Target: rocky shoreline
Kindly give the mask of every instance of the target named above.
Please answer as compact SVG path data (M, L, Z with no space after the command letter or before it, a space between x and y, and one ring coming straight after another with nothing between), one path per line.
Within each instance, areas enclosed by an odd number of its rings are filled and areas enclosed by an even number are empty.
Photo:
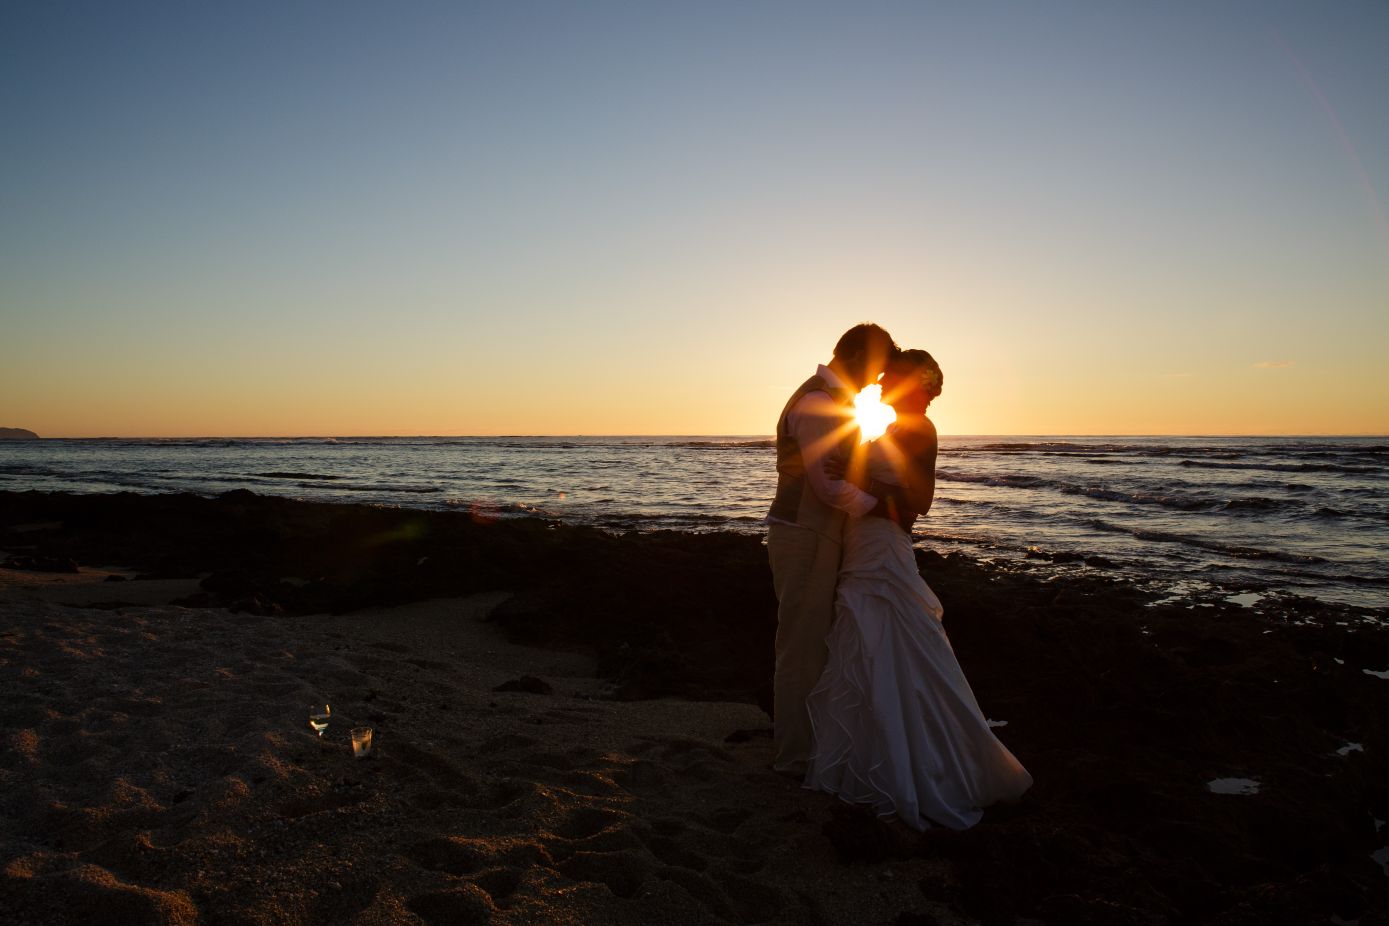
M946 629L984 709L1038 783L1021 804L991 810L979 826L961 834L936 829L918 837L846 809L810 829L851 869L944 859L949 871L920 879L920 896L982 923L1157 923L1382 922L1389 916L1389 878L1373 856L1389 841L1389 760L1386 614L1296 599L1269 600L1252 610L1227 602L1167 603L1104 576L1051 578L922 552L921 569L946 606ZM591 656L604 698L625 703L659 698L768 704L775 611L763 546L755 535L660 533L618 535L537 520L497 521L462 513L299 502L241 491L217 497L0 492L0 562L31 570L121 565L146 578L196 580L165 605L219 610L275 621L496 592L510 594L489 616L513 643ZM118 613L132 606L114 580L90 606ZM1252 793L1220 794L1207 785L1222 778L1253 781ZM931 914L903 907L896 922L932 923Z

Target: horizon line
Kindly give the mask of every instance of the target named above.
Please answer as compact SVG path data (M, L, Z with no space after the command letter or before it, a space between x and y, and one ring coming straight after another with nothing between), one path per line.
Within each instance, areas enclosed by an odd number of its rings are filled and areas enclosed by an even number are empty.
M774 439L775 434L759 433L743 434L728 432L672 432L668 433L528 433L453 434L287 434L117 435L69 435L3 440L0 444L23 443L34 440L319 440L344 439L487 439L588 438L625 438L728 437L764 440ZM981 432L977 433L941 433L941 437L1132 438L1389 438L1387 432L1256 432L1246 433L1152 432L1014 432Z

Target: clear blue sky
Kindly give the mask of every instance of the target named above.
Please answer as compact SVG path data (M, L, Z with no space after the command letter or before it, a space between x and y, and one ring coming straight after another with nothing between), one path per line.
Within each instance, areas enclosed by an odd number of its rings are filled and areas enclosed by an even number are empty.
M1389 3L1133 3L34 3L0 7L0 423L50 434L577 433L768 433L783 399L851 323L871 318L940 358L948 381L936 415L943 431L958 433L1383 433L1389 430L1389 223Z

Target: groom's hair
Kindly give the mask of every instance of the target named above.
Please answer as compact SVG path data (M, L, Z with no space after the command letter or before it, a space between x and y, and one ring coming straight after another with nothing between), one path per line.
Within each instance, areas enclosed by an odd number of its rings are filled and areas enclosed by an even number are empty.
M898 352L897 346L888 332L880 326L870 323L863 323L854 326L844 333L835 346L833 353L834 357L842 362L851 360L855 355L861 353L867 355L877 354L885 358Z

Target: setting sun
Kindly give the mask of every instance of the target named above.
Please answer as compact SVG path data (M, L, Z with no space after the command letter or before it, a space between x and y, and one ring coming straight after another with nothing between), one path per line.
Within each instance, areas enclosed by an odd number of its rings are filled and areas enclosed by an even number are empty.
M895 412L891 407L881 403L881 385L873 384L864 388L855 398L855 416L861 431L861 441L873 440L882 435L890 424L895 421Z

